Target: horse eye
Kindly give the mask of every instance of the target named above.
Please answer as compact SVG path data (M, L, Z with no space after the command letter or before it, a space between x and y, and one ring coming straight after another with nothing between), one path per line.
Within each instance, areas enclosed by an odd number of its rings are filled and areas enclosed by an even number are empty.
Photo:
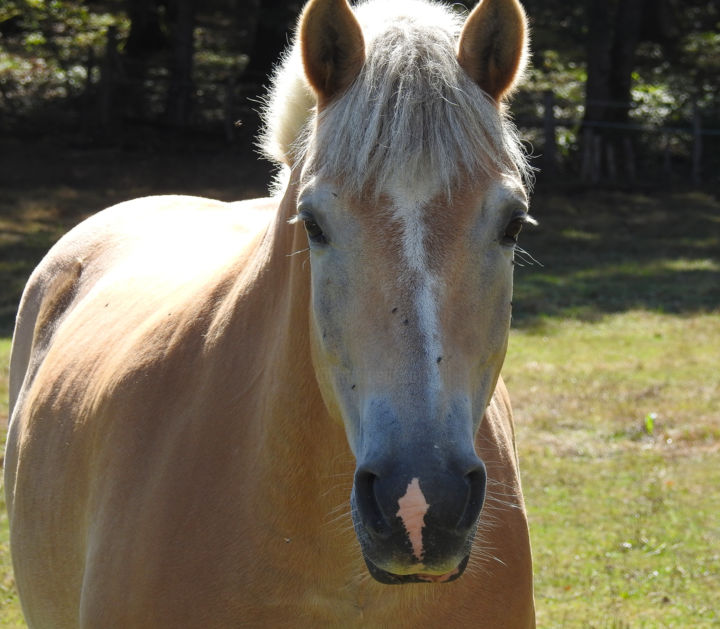
M525 222L525 217L517 217L512 219L506 228L502 240L503 244L511 245L516 244L520 233Z
M303 216L301 215L308 238L312 242L318 244L325 244L327 240L322 229L312 217L308 216Z

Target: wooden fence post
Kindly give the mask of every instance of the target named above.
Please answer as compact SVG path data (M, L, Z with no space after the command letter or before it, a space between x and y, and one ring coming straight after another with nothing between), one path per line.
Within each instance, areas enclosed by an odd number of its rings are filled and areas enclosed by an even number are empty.
M235 123L236 123L234 114L235 108L235 91L236 87L235 78L231 73L225 85L224 112L224 127L226 142L228 143L232 143L234 139Z
M591 175L591 182L595 184L599 183L602 175L602 155L603 137L599 134L593 134L592 141L592 150L593 160L592 158L593 169Z
M113 93L117 78L116 74L118 60L117 59L117 30L116 26L112 25L107 28L107 37L105 54L101 64L101 72L98 105L98 121L101 129L105 132L111 132L113 120L112 109Z
M582 147L583 153L582 157L581 176L582 181L586 183L592 180L593 174L593 153L592 149L593 145L593 133L589 127L585 127L583 131Z
M546 176L551 177L555 175L557 163L556 123L554 113L555 97L551 89L544 92L544 134L543 169Z
M173 55L171 64L170 81L167 96L166 114L170 123L179 127L185 127L190 120L191 108L193 104L193 94L194 90L192 75L194 59L196 11L198 6L195 0L179 0L175 3L177 7L176 21L173 27Z
M672 177L673 170L672 169L671 144L670 134L666 131L663 135L663 174L668 177Z
M605 149L607 169L608 175L611 182L615 183L617 179L618 172L617 171L615 146L612 141L607 141L605 144Z
M693 102L693 141L692 164L692 175L693 183L697 185L701 184L702 174L702 125L700 109L696 98Z
M624 154L624 166L626 177L631 184L635 184L637 177L637 171L635 157L635 153L632 140L629 134L624 136L622 142Z
M86 63L86 74L84 88L82 98L82 126L85 133L91 130L93 118L93 93L94 89L93 80L93 74L96 63L95 51L93 47L89 45Z

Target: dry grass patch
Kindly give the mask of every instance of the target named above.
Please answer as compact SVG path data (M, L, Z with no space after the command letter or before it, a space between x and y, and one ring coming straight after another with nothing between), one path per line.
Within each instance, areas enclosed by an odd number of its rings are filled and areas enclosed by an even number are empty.
M700 628L720 626L716 601L720 563L720 472L720 388L717 372L717 340L720 336L720 314L674 316L636 311L603 317L597 322L544 319L532 327L513 331L505 372L518 423L518 436L535 558L538 627L587 628L656 627Z

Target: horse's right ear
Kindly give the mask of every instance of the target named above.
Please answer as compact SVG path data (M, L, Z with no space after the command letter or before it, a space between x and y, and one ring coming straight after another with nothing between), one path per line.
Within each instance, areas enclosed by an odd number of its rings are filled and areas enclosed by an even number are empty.
M458 61L463 68L478 85L498 103L512 90L524 69L527 56L527 21L524 10L518 0L482 0L468 17L461 33L458 46Z
M319 106L323 107L352 83L360 72L364 61L364 41L360 25L346 0L311 0L304 9L300 23L300 35L303 64L308 81L317 94Z

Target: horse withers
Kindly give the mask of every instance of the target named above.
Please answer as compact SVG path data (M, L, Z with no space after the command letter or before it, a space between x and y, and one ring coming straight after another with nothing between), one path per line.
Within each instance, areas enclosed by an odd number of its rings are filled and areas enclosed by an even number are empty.
M11 357L10 420L5 475L14 571L24 612L30 628L425 627L527 628L535 626L529 537L519 478L509 397L499 375L506 349L510 319L514 247L527 216L526 164L516 136L504 113L504 103L522 70L526 53L525 15L517 0L485 0L464 20L451 8L416 0L372 1L352 9L344 0L311 0L303 11L294 44L275 73L265 113L264 151L285 168L284 186L279 197L228 204L191 197L148 197L115 206L90 218L62 238L35 270L21 299Z

